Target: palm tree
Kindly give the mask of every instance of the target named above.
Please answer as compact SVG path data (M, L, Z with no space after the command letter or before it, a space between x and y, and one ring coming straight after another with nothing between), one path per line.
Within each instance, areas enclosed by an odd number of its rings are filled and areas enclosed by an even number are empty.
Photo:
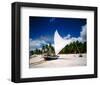
M42 48L42 52L43 54L45 50L45 46L43 44Z

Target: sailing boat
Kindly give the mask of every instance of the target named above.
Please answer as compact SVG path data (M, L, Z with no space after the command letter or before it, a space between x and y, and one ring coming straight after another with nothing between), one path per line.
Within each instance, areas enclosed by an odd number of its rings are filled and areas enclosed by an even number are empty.
M50 55L51 51L50 47L49 49L48 52L49 50L49 55L48 55L45 57L43 58L46 60L51 60L58 59L59 55L58 57L58 54L65 46L71 42L71 40L66 40L60 36L57 30L56 30L54 34L54 45L55 55Z
M57 30L55 32L54 38L54 42L55 54L57 55L66 45L71 43L73 41L70 39L65 39L60 36Z

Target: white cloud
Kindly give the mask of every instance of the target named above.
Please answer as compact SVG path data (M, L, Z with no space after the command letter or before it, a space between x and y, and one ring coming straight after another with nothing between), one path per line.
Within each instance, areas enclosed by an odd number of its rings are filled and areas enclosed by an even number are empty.
M54 44L51 45L54 47Z
M65 38L64 36L64 39L68 39L72 37L71 36L69 33Z
M37 40L39 39L35 40L30 39L29 44L30 50L34 50L34 49L38 48L42 49L40 47L42 46L40 45L47 44L44 40Z
M86 25L82 26L82 31L80 32L80 36L84 42L85 40L86 42L86 32L87 34L86 29Z
M53 39L49 36L40 36L40 40L49 41L51 41Z
M80 37L74 38L76 37L72 37L71 39L73 43L74 42L77 41L82 42L82 38Z
M55 21L56 18L51 18L50 21L51 22Z
M81 42L85 42L86 40L86 33L87 35L86 30L87 26L85 25L83 26L82 27L82 31L81 29L80 36L78 37L71 37L71 35L69 34L65 37L63 38L66 39L71 40L71 42L77 41Z

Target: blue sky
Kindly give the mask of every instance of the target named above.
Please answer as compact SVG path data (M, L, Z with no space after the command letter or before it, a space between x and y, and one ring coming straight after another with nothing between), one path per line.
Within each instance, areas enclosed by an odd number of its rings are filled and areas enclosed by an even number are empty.
M86 24L86 19L72 18L65 18L49 17L38 17L30 16L29 19L29 31L30 45L30 49L41 48L41 47L43 44L52 43L52 44L54 43L53 39L54 35L54 32L57 30L62 37L65 38L67 36L77 38L81 36L80 34L82 30L82 26L85 26Z

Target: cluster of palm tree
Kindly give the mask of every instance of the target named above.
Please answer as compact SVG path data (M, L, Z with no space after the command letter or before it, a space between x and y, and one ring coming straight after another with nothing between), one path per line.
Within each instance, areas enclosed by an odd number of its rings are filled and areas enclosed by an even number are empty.
M84 43L77 41L75 42L73 42L67 45L61 50L59 54L71 54L82 53L86 53L86 47L87 49L86 44L86 42L82 42ZM50 42L48 45L43 45L41 50L36 48L34 51L30 51L30 55L37 54L41 54L46 53L47 55L54 54L55 54L54 48L51 44Z
M54 54L55 53L54 48L51 44L50 42L49 44L43 45L41 50L36 48L34 51L30 51L30 55L37 54L45 54L46 52L47 55Z
M42 48L42 53L46 53L47 55L54 54L55 53L54 48L51 44L50 42L48 45L43 45Z
M60 54L71 54L82 53L86 53L86 49L87 47L86 42L82 42L76 41L77 42L73 42L65 46L60 52Z

